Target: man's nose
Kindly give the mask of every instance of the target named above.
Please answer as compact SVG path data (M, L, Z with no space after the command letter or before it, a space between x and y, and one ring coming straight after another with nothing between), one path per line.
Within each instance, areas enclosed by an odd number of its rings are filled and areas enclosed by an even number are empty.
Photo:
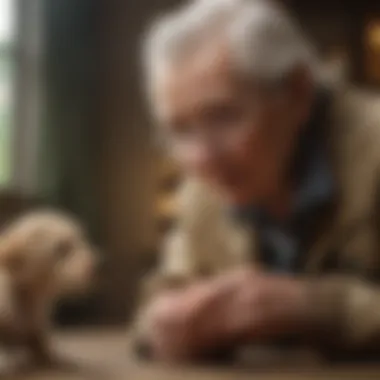
M222 153L220 149L216 145L211 142L202 142L195 145L189 153L188 157L188 161L189 165L198 171L208 171L219 165L222 160Z

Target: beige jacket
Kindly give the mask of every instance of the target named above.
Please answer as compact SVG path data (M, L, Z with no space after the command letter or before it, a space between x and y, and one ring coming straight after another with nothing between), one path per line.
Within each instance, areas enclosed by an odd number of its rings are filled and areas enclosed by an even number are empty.
M380 353L380 291L374 282L380 278L380 252L379 248L380 230L380 213L378 192L380 183L380 99L347 89L335 93L328 123L329 137L328 141L331 164L339 190L339 198L336 205L310 246L302 270L310 286L310 291L314 304L314 314L321 328L326 328L324 335L322 329L310 334L309 339L325 347L333 345L341 350L355 351L375 347ZM166 238L156 278L163 280L193 279L204 273L211 274L242 265L260 265L255 256L255 232L246 230L230 220L217 196L200 184L190 180L184 184L179 194L179 211L177 228ZM331 252L338 252L331 274L326 273L326 261Z

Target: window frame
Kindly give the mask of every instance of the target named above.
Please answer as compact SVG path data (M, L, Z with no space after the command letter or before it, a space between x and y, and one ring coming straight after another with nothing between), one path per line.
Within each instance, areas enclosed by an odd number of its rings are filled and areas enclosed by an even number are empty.
M43 67L43 47L44 23L43 0L15 0L15 31L14 48L12 52L14 65L13 117L10 145L10 180L2 187L26 195L34 194L36 190L39 142L42 119L43 87L42 71Z

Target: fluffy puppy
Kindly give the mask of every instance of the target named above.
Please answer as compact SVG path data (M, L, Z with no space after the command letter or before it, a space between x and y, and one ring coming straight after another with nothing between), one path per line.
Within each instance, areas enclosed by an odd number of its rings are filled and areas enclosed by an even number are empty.
M129 333L133 350L141 357L148 357L149 333L152 323L151 316L148 312L150 301L160 293L172 289L183 288L206 277L212 277L240 267L252 266L255 254L254 235L253 231L229 217L226 208L217 195L195 182L186 182L177 195L178 213L176 228L166 236L161 247L158 266L154 272L143 278L137 311Z
M50 364L52 358L49 342L49 325L52 308L60 296L86 291L90 287L95 271L96 262L93 248L87 239L79 224L69 217L61 213L49 210L43 210L30 213L11 223L0 236L0 344L9 349L20 348L27 349L33 362L37 364Z

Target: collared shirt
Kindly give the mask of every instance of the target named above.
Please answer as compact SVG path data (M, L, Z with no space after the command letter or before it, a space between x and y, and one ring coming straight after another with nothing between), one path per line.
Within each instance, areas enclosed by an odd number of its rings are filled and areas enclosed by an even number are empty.
M328 95L322 91L318 97L310 120L303 130L300 137L290 172L297 184L295 198L290 215L285 222L280 223L273 219L263 210L253 206L233 210L236 217L253 225L258 235L258 240L261 256L261 260L271 271L291 273L295 272L299 258L303 251L306 237L312 228L316 213L333 199L334 191L334 183L328 160L325 144L323 131L328 102Z

